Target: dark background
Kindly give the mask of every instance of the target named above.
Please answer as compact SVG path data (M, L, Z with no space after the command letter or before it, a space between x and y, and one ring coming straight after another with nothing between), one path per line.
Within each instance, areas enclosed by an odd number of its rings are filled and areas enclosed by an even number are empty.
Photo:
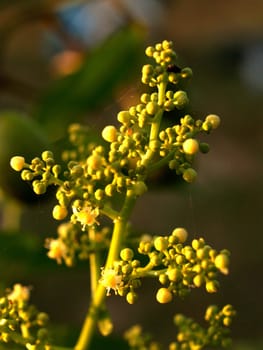
M222 280L222 287L217 295L208 295L201 291L194 291L186 301L177 301L166 306L158 305L153 298L158 285L145 281L138 303L132 307L114 295L109 301L117 334L139 321L147 331L153 331L159 340L172 340L174 330L171 320L174 313L183 311L190 316L200 317L208 303L232 303L239 313L233 325L234 350L261 349L263 345L262 264L263 239L262 234L262 157L263 39L263 2L254 0L212 1L207 0L163 1L78 1L72 9L61 1L0 1L0 118L4 118L7 110L25 114L38 123L46 134L51 145L65 135L65 129L69 122L82 121L98 129L114 120L116 112L138 102L141 87L139 83L141 54L146 46L165 39L174 41L180 64L192 67L194 75L188 90L193 113L202 118L211 112L222 116L222 125L208 140L211 146L210 154L199 156L197 164L199 178L195 184L186 186L165 185L166 181L162 181L140 200L132 218L135 228L152 233L167 234L176 226L186 226L193 237L203 236L208 243L218 248L228 248L231 252L231 274ZM45 250L41 247L44 237L55 234L55 224L51 218L52 200L36 200L30 204L16 201L7 186L1 197L2 229L0 253L0 285L2 290L16 282L33 285L33 300L41 310L49 311L53 322L71 325L75 330L80 326L85 314L89 284L84 265L70 270L46 261ZM99 50L111 36L118 36L124 26L127 31L113 44L127 52L116 66L109 64L107 46L103 54ZM103 73L91 80L89 67ZM96 13L92 4L108 6L104 14L102 6ZM65 325L61 330L62 337L67 337L68 330ZM1 149L10 148L2 141ZM33 250L39 246L40 257ZM107 77L107 87L103 82L103 77ZM95 49L98 55L92 61ZM1 168L1 173L5 175L5 168ZM81 75L76 74L84 67Z

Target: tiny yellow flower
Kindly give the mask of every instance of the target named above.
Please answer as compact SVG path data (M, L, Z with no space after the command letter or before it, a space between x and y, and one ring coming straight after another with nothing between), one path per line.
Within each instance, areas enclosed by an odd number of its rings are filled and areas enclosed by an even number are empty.
M62 259L66 257L66 253L67 249L66 245L60 240L58 239L47 239L46 244L46 248L50 249L49 250L47 254L49 258L54 259L56 260L58 264L60 264L62 263Z
M117 294L118 286L119 288L122 284L122 276L117 274L117 273L114 269L110 268L108 269L102 269L101 276L102 276L100 280L98 281L106 288L107 294L105 295L109 296L111 290L114 290L115 294Z
M72 207L72 210L74 215L76 219L82 226L82 231L85 231L87 225L88 226L92 226L95 224L99 224L97 220L95 219L98 217L99 213L99 209L97 208L92 209L92 207L88 206L81 209L80 210L75 207Z
M20 284L16 284L13 286L13 290L8 294L8 299L14 302L14 301L19 302L23 302L29 300L30 296L30 287L23 286Z

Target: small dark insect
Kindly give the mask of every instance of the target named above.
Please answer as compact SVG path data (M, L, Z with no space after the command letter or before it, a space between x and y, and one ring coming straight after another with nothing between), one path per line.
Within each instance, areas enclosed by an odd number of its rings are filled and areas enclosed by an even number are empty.
M181 68L175 65L176 64L172 64L167 67L167 72L179 73L181 72Z

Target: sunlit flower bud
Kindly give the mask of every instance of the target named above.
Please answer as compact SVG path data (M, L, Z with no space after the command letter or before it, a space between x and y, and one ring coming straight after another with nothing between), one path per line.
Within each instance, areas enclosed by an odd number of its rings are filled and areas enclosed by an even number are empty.
M218 115L214 114L210 114L206 117L205 121L209 123L210 125L211 123L212 129L215 129L220 125L221 121L220 117Z
M15 156L11 158L10 163L11 168L16 171L21 171L23 168L25 164L25 158L21 156Z
M186 240L188 236L188 233L186 229L181 227L177 227L179 228L175 228L172 233L173 236L177 237L180 243L184 243Z
M117 137L117 131L116 127L112 125L109 125L105 127L102 131L102 136L104 140L108 142L112 142L116 141Z
M132 260L132 259L134 255L134 253L132 249L128 248L125 248L121 250L120 255L121 259L125 261L128 261Z
M170 290L164 287L161 288L157 291L156 298L158 302L162 304L171 302L172 300L172 295L171 291L168 291Z
M57 220L62 220L68 215L68 211L67 208L60 205L55 205L53 209L52 214L53 218Z
M186 140L185 140L182 146L183 147L183 151L187 154L192 155L198 152L199 148L199 144L197 140L195 139L190 138Z
M183 176L182 176L185 181L189 183L191 183L195 181L197 176L197 172L192 168L190 168L186 169L183 173Z

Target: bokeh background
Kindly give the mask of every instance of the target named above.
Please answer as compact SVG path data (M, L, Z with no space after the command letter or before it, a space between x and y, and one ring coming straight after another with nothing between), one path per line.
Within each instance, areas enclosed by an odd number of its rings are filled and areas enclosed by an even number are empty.
M52 196L36 199L29 190L21 187L7 170L9 156L23 150L29 156L44 145L60 149L69 122L82 122L90 125L94 133L114 119L117 112L137 102L142 88L140 82L140 67L145 46L166 39L174 41L180 66L190 66L195 74L188 89L193 114L201 118L213 112L222 116L222 126L208 139L212 150L206 155L200 155L197 162L199 178L194 185L176 186L164 176L157 180L151 192L140 200L132 218L134 226L139 230L159 234L167 234L176 226L186 226L193 237L203 236L208 243L219 248L229 248L232 254L230 275L222 280L222 286L218 295L208 295L202 291L195 291L184 301L177 301L167 306L160 306L153 300L158 285L148 281L143 285L138 303L133 306L128 305L120 298L112 296L108 301L115 325L115 337L139 321L146 331L152 331L158 340L168 343L175 333L171 320L175 312L183 312L198 319L208 303L232 303L239 313L233 325L233 350L263 349L262 257L263 245L262 225L263 195L262 177L263 99L263 2L259 0L210 1L206 0L146 0L48 1L20 0L0 1L0 184L1 190L0 287L2 291L16 282L32 285L32 298L38 308L49 313L63 342L68 340L73 343L86 311L89 283L85 264L69 270L48 260L43 245L44 237L55 234L56 224L51 218ZM25 131L18 121L25 116L29 124ZM34 141L35 135L42 141Z

